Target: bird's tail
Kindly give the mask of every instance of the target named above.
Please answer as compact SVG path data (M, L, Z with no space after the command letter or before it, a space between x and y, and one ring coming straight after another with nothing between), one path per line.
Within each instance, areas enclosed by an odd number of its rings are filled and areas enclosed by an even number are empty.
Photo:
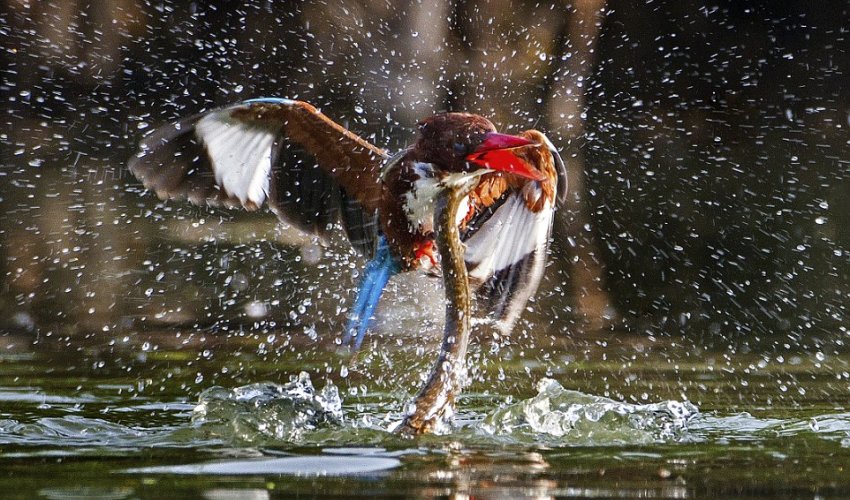
M351 344L353 338L352 350L357 352L368 328L370 320L379 301L385 286L391 277L399 272L401 268L398 261L390 251L386 238L382 235L379 240L375 256L367 263L354 306L349 314L349 320L342 344Z

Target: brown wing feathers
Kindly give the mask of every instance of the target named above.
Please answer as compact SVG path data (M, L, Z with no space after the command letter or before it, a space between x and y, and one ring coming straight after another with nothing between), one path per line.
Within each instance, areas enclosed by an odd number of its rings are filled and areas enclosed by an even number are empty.
M130 160L129 168L145 185L163 199L186 199L197 204L236 206L255 209L266 202L282 219L295 224L304 230L324 234L328 226L340 219L355 248L368 255L373 248L377 229L376 212L381 192L380 172L386 153L331 120L307 103L282 99L261 99L203 113L159 128L142 140L139 153ZM314 158L299 158L287 149L291 143Z
M383 149L376 147L333 121L309 104L301 101L293 101L288 105L258 102L243 108L238 108L233 111L233 117L246 121L257 120L261 122L272 121L283 125L283 134L289 141L298 145L315 158L320 168L326 172L351 196L355 198L367 209L377 209L377 202L380 198L381 184L379 179L381 166L388 155Z

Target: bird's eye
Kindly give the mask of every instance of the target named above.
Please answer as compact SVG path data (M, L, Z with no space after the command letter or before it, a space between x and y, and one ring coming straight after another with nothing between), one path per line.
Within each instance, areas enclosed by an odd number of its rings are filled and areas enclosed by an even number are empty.
M465 155L468 153L468 149L469 149L467 145L459 142L455 142L453 145L453 151L458 155Z

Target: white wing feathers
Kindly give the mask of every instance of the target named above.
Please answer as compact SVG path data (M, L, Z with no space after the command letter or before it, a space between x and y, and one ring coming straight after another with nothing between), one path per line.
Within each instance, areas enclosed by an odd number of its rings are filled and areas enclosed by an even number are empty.
M217 184L230 195L238 198L245 207L254 208L262 206L268 196L272 157L272 151L276 137L280 134L281 125L274 126L270 123L248 122L238 120L230 117L230 110L224 110L207 114L195 124L195 132L198 139L205 145L216 180Z
M465 254L465 259L469 267L470 277L482 282L489 278L492 274L519 262L531 252L546 245L549 235L553 211L544 209L537 213L530 211L519 194L513 194L473 236L465 242L467 246Z
M553 207L548 204L543 209L536 213L528 209L521 193L513 192L507 199L477 231L465 241L466 247L465 257L471 282L478 285L478 295L499 329L509 332L526 302L535 291L542 275L553 221Z

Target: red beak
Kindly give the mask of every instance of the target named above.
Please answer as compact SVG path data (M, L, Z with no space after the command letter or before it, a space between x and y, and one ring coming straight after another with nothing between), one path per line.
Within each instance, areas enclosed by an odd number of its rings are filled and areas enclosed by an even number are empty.
M521 137L497 133L488 133L482 143L470 154L465 158L469 162L482 167L510 173L538 181L545 180L544 174L517 156L510 150L535 144L537 143Z

